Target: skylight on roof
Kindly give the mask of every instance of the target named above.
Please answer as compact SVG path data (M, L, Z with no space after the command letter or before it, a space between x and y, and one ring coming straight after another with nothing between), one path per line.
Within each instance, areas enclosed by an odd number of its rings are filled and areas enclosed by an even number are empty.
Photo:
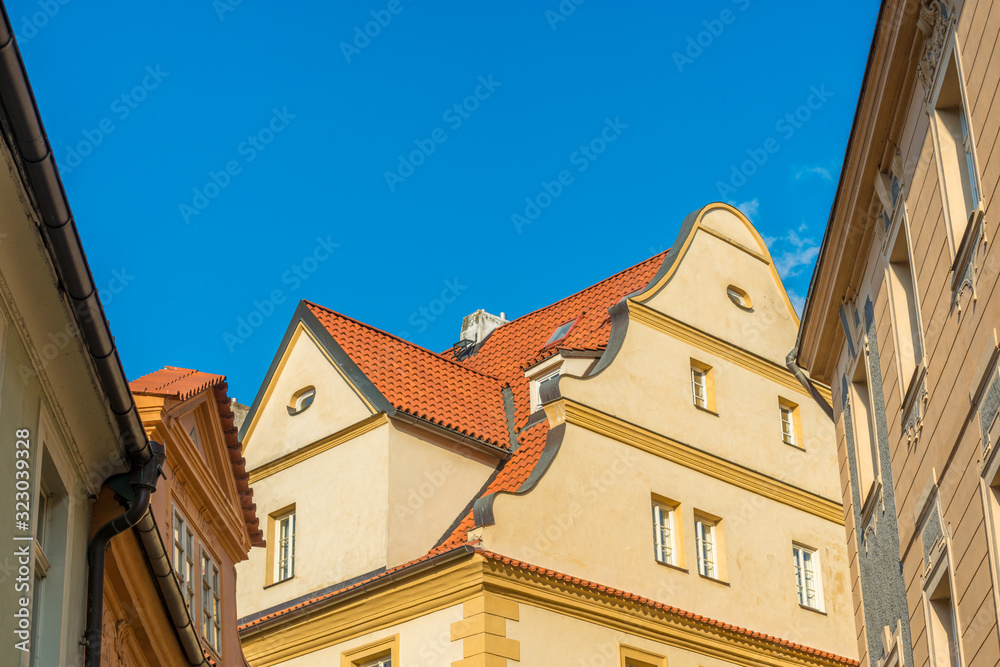
M546 344L546 346L552 345L566 337L576 320L575 319L558 326Z

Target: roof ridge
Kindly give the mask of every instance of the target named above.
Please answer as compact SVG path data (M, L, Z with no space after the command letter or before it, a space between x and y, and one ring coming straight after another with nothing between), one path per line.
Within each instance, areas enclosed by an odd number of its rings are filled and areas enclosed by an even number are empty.
M409 346L463 370L472 372L485 378L506 384L502 378L474 369L461 363L448 358L438 353L367 323L309 300L303 299L306 304L322 309L327 312L343 318L405 344Z
M554 307L585 292L617 278L622 275L654 260L668 253L670 249L667 249L633 265L625 268L599 281L581 289L554 302L536 309L518 317L498 327L497 330L543 311Z

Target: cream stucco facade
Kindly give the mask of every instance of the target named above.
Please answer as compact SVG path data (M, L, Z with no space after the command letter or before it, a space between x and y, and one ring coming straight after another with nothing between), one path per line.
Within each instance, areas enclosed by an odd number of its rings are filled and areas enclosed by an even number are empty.
M798 321L764 244L744 215L726 204L713 204L687 217L674 246L641 290L627 289L614 298L601 347L524 353L523 387L504 388L512 444L509 452L452 429L413 416L377 370L361 374L355 344L337 345L337 331L328 332L304 315L293 321L243 429L250 475L260 516L296 512L295 576L273 583L275 541L240 567L239 609L245 654L252 665L364 664L371 655L408 665L600 665L844 664L857 652L833 422L828 415L829 389L790 372L785 359L796 343ZM314 402L298 415L289 401L306 387L316 387ZM519 400L544 406L523 420ZM670 510L668 537L654 524ZM474 365L457 354L440 363ZM490 353L488 337L471 355ZM534 384L558 367L559 379ZM374 652L351 653L370 643Z

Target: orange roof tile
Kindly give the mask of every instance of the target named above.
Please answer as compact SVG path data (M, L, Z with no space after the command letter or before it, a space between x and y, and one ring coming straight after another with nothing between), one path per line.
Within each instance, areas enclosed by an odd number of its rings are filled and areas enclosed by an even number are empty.
M231 409L232 400L227 394L228 386L225 376L206 373L200 371L169 366L129 382L133 393L168 397L178 400L186 400L212 387L223 431L227 453L232 469L245 526L252 546L266 546L256 513L256 504L252 502L253 491L249 484L249 475L246 470L246 461L242 454L242 444L238 439L238 430L234 424L235 416Z
M511 386L515 400L517 430L523 428L531 412L529 388L530 384L524 374L526 368L554 354L559 350L603 350L608 342L611 325L608 309L626 296L646 286L662 265L667 252L663 252L579 292L503 325L490 334L474 353L459 360L462 365L498 378ZM576 320L567 337L546 346L558 326ZM444 355L453 357L461 353L449 349Z
M225 376L206 373L195 370L168 366L153 372L130 382L130 387L134 393L167 396L181 400L185 400L225 380Z
M450 359L368 325L310 302L306 302L310 310L346 353L382 394L396 409L497 446L510 448L510 439L502 397L503 382L496 378L466 367Z

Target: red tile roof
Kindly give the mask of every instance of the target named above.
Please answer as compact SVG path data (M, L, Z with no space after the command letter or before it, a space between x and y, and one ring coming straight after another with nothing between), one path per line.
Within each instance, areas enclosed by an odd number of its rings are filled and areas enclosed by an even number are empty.
M162 369L146 375L130 382L130 387L133 393L155 395L171 397L180 400L186 400L210 387L225 381L225 376L206 373L195 370L167 366Z
M398 410L500 447L510 448L510 441L502 395L504 384L498 378L487 375L373 327L310 302L306 302L308 307L345 352L390 403Z
M727 623L688 611L641 596L511 558L481 549L475 549L474 553L486 558L520 570L540 574L554 579L597 591L616 598L633 602L658 611L688 619L702 624L762 641L853 667L859 665L858 661ZM295 605L259 617L238 626L238 631L243 632L268 621L273 620L355 589L362 588L374 581L384 579L431 559L429 554L418 559L385 571L367 579L301 602ZM464 547L457 546L440 553L452 552Z
M496 377L510 385L514 393L516 410L516 427L519 431L526 423L531 411L529 390L530 384L524 374L525 369L562 350L600 351L606 347L610 333L611 322L608 309L626 296L646 286L661 266L665 256L666 251L555 303L520 317L496 329L472 355L460 360L462 365ZM567 336L547 347L548 341L559 326L574 320L575 323ZM460 353L450 350L443 355L453 357Z
M495 330L469 357L456 348L437 354L312 303L306 304L348 355L395 408L502 446L511 447L504 418L501 389L510 386L514 396L517 439L512 456L501 465L481 495L517 491L533 472L543 452L549 428L546 419L526 427L531 412L529 383L524 370L561 350L602 351L608 344L611 325L608 309L628 295L648 285L666 257L664 252L560 301L516 319ZM736 633L847 665L858 665L857 661L728 624L639 596L475 548L475 552L509 566L559 579L731 632ZM241 632L425 563L434 558L474 548L467 533L475 526L471 510L460 517L455 528L427 554L369 578L261 616L238 626ZM554 331L562 324L575 322L565 338L547 345Z
M245 526L252 546L265 547L264 535L256 515L256 504L252 502L253 491L249 484L249 475L246 470L246 461L242 454L242 444L238 439L238 429L234 424L235 416L231 408L232 399L227 395L228 386L225 376L206 373L200 371L168 366L129 382L132 393L161 396L184 401L212 387L223 431L227 453L232 469Z

